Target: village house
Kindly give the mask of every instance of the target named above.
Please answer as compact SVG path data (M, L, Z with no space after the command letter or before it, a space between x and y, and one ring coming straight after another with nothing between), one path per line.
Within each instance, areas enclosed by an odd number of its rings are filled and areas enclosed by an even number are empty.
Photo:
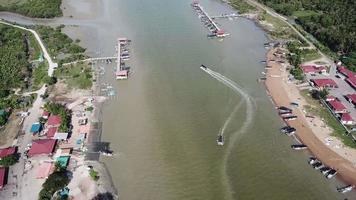
M323 79L312 79L310 80L312 85L319 89L320 90L327 88L338 88L338 86L334 80L332 79L325 78Z
M336 113L346 113L348 112L347 109L340 101L335 100L333 101L329 101L328 103L335 114Z
M39 140L34 140L32 141L32 145L30 149L29 150L28 155L29 157L46 154L52 154L56 145L56 140L50 139L37 139Z
M327 72L327 68L324 66L308 65L301 65L300 67L302 70L304 74L314 74L319 73L326 74Z
M353 119L349 113L343 113L340 118L341 123L345 125L353 125L355 123Z

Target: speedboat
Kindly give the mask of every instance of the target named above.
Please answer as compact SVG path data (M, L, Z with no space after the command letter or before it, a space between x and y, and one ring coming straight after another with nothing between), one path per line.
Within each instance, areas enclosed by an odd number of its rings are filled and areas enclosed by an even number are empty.
M207 70L207 67L205 65L201 65L200 68L204 70Z
M354 185L348 185L346 186L337 188L337 191L341 193L346 193L352 191L354 187Z
M329 179L334 177L337 173L337 171L333 169L331 170L326 174L326 178L328 178Z
M223 135L219 134L216 141L218 142L216 143L220 146L223 146L224 144L224 139Z
M295 150L300 150L307 149L307 146L303 144L294 144L296 145L291 145L291 148Z

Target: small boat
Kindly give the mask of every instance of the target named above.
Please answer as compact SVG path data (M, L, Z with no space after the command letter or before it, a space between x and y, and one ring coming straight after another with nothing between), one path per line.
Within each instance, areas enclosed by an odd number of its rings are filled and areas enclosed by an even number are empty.
M333 169L331 170L326 174L326 178L328 178L329 179L334 177L337 173L337 171Z
M346 186L337 188L337 191L341 193L346 193L352 191L354 187L354 185L348 185Z
M200 68L204 70L207 70L207 67L205 65L201 65Z
M280 106L279 108L278 106L278 110L283 111L288 111L292 112L292 109L289 108L284 106Z
M223 135L219 134L216 141L218 142L216 143L220 146L223 146L224 144L224 139Z
M266 61L261 61L261 63L266 63Z
M331 169L332 168L325 166L321 168L320 167L320 172L324 174L325 176Z
M286 126L282 128L281 127L281 132L284 133L289 136L295 133L296 129L294 127Z
M318 161L313 164L312 165L313 168L317 170L322 169L320 168L324 167L322 163L319 161Z
M310 157L309 161L307 162L311 165L312 165L318 161L315 157Z
M283 117L284 120L289 121L297 119L297 116L286 116L288 117Z
M103 150L105 151L100 151L100 153L104 156L113 156L113 151L107 150Z
M285 114L292 114L292 111L288 110L283 110L279 111L279 113L280 115Z
M300 150L307 149L307 146L303 144L294 144L296 145L291 145L291 148L295 150Z

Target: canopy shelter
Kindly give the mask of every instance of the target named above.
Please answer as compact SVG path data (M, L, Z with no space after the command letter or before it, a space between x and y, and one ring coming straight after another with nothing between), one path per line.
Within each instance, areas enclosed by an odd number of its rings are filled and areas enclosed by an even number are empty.
M38 122L34 123L33 123L31 127L30 132L31 133L36 134L34 133L39 133L41 129L42 125Z

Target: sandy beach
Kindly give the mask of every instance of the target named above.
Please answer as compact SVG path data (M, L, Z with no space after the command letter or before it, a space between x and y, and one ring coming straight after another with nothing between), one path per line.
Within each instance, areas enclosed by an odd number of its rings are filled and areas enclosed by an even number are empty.
M351 184L356 184L356 169L354 164L356 156L356 150L343 146L341 141L340 141L335 137L330 136L331 130L319 119L315 118L312 121L306 118L302 108L306 103L302 96L299 93L298 87L293 83L288 83L288 73L283 65L272 60L278 59L273 54L277 49L271 49L267 55L267 66L272 66L266 72L267 79L265 83L268 92L276 106L289 106L291 102L299 101L300 105L297 109L294 109L294 113L298 116L298 120L290 121L287 124L297 129L296 135L303 143L307 145L310 151L320 160L327 165L338 170L339 174L344 181ZM328 137L332 144L326 145L324 142Z

